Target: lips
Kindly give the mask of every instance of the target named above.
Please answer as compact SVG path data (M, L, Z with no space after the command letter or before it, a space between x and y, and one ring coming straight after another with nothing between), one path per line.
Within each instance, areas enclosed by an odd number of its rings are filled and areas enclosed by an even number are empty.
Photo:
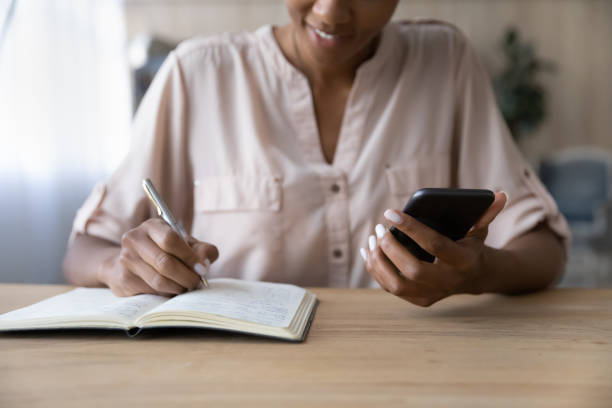
M317 26L312 24L306 23L307 26L312 29L318 34L325 38L334 37L349 37L353 35L351 34L353 33L336 30L331 30L317 27Z
M325 39L330 39L330 40L335 38L339 36L337 34L333 34L327 33L323 31L316 28L314 28L315 33Z
M335 47L340 45L346 42L352 38L352 35L338 32L331 32L320 29L313 26L307 23L306 25L307 30L311 37L313 41L320 46L327 47Z

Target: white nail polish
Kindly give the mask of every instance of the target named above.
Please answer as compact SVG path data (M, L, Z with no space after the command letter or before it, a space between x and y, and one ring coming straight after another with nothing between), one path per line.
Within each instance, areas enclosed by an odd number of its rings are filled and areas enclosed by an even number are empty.
M201 277L205 277L207 274L208 270L205 266L200 263L196 263L194 266L194 271Z
M372 235L370 235L368 239L368 242L370 251L374 251L376 248L376 237Z
M401 223L402 219L401 218L397 213L392 210L389 209L384 212L384 217L390 221L397 224L400 223Z
M507 192L503 190L500 190L499 193L503 193L506 197L506 200L504 204L504 208L502 210L506 208L508 205L510 201L510 198Z
M360 252L361 256L365 262L367 259L367 253L364 248L360 248Z
M381 224L377 224L375 228L376 236L381 240L384 235L386 230L384 226Z
M204 265L207 271L208 272L210 268L211 264L211 263L207 257L204 262Z

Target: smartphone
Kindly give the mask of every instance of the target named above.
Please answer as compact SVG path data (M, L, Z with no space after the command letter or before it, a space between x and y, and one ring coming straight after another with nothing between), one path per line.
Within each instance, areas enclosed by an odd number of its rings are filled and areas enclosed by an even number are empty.
M470 229L480 218L494 201L494 194L491 190L471 189L423 188L414 193L405 206L403 212L413 217L431 228L455 241L464 237ZM395 227L391 227L390 231L398 241L404 245L417 258L431 263L436 258L424 250L413 240Z

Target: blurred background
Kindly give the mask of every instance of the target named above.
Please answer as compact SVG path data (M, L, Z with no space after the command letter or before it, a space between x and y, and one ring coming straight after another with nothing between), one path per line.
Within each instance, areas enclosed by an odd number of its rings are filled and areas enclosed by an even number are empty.
M105 178L117 165L128 148L131 118L139 100L168 51L184 38L227 31L252 30L266 24L282 24L288 20L283 0L0 0L0 260L0 282L62 283L61 262L75 212L96 181ZM564 286L612 286L612 78L612 0L401 0L394 19L433 18L452 22L466 34L490 73L502 111L521 150L535 166L570 223L574 237Z

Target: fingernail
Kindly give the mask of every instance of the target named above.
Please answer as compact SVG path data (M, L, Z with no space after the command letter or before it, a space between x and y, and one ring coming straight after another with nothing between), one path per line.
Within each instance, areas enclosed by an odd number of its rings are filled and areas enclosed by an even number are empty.
M211 263L207 257L204 262L205 268L206 266L206 271L208 272L210 268L211 264Z
M205 277L207 274L208 270L205 266L200 263L196 263L194 266L194 269L197 274L201 277Z
M371 235L370 234L368 241L370 251L374 251L376 247L376 241L377 243L375 236Z
M399 214L398 214L394 211L390 209L387 209L384 213L384 217L390 221L397 224L400 223L401 223L402 219Z
M502 191L499 192L503 193L506 197L506 201L504 205L504 210L505 208L508 204L510 201L510 197L507 192L506 192L502 190Z
M382 239L385 233L385 227L381 224L377 224L375 228L376 236L377 234L378 239Z
M360 248L360 252L361 256L365 262L367 259L367 254L364 248Z

